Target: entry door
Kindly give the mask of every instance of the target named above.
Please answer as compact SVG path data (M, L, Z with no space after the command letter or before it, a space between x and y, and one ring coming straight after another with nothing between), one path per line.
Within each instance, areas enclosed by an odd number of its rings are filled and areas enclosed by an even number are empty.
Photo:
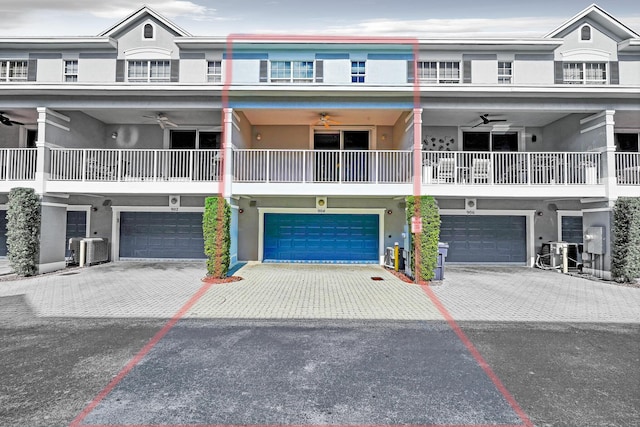
M341 146L340 139L340 132L323 133L314 133L314 169L315 173L314 182L339 182L340 158L340 150Z
M369 177L369 153L367 152L369 148L369 131L344 131L343 136L344 142L343 146L344 150L342 162L344 164L343 173L343 181L348 182L367 182Z

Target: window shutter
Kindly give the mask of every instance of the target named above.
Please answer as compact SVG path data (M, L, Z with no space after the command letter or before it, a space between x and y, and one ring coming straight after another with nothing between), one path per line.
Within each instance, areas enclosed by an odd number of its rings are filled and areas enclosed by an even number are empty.
M262 60L260 61L259 72L259 81L262 82L268 82L268 74L267 76L268 71L268 67L267 60Z
M170 65L170 81L173 82L179 82L179 60L171 60Z
M322 83L323 81L323 61L321 60L316 60L315 64L316 70L315 69L316 82L318 83Z
M619 84L619 63L616 61L612 61L614 62L609 62L609 83L612 84Z
M116 74L115 79L116 77L116 82L124 82L125 80L125 60L117 60L116 63Z
M470 59L465 61L463 61L463 83L472 83L472 67Z
M554 61L555 84L563 84L564 82L563 67L563 62L561 61Z
M28 62L27 77L27 81L36 81L37 77L37 60L35 59L29 59Z
M414 83L415 79L414 66L414 62L413 60L409 60L408 62L407 60L407 82L410 83Z

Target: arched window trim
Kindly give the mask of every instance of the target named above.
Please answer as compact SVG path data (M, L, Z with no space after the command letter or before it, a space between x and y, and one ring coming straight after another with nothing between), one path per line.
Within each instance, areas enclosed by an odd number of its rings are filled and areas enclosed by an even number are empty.
M592 40L593 34L592 27L588 24L584 24L584 25L580 27L579 38L580 36L579 40L582 42L591 42ZM588 38L584 38L584 33L585 29L588 29Z
M142 27L142 39L145 40L155 40L156 33L156 29L155 25L151 22L146 22ZM146 36L145 31L148 25L149 26L151 27L151 37L144 37Z

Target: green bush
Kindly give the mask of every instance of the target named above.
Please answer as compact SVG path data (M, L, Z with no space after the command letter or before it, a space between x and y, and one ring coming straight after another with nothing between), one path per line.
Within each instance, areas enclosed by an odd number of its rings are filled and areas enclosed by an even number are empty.
M630 282L640 277L640 198L619 198L616 203L614 208L613 231L612 266L611 270L613 276L616 281L625 282Z
M216 278L225 278L229 270L230 258L230 245L231 241L230 236L231 207L225 199L218 196L206 198L203 219L204 251L207 258L207 275Z
M41 222L41 209L39 197L32 188L13 188L10 192L8 198L8 204L6 217L7 221L7 241L8 259L15 273L22 276L31 276L38 273L38 267L40 240L39 241Z
M440 231L440 216L438 207L435 199L431 196L409 196L407 199L407 208L406 210L408 226L411 227L411 217L417 216L422 218L422 233L413 235L413 255L411 258L411 268L414 273L415 279L419 282L433 280L435 273L435 269L437 266L438 246Z

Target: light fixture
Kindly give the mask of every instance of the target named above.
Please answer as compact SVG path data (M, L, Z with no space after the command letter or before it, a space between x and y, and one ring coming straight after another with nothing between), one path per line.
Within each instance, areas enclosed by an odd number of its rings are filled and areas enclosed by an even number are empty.
M117 132L113 132L111 135L112 140L113 139L116 139L118 137L118 133Z
M258 132L256 135L256 137L255 137L257 141L261 141L262 137L261 133Z
M383 133L381 136L381 140L384 141L388 138L387 137L386 133Z
M389 209L385 212L389 215L390 215L394 212L390 209Z

